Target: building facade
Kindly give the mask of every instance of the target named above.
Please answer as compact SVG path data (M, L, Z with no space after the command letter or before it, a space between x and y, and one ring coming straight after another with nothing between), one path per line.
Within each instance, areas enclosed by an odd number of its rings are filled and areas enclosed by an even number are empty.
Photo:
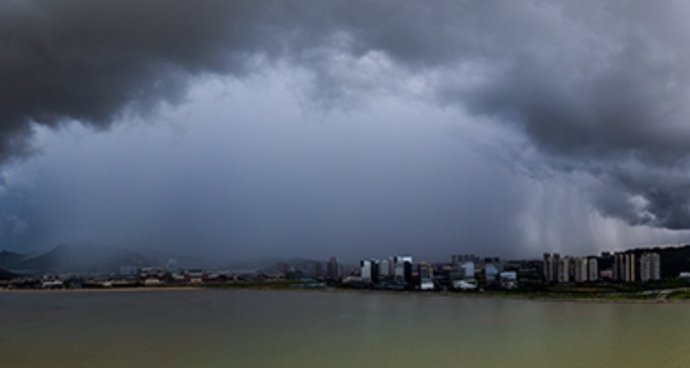
M642 282L657 281L661 279L660 272L660 257L658 253L645 253L640 256L640 281Z

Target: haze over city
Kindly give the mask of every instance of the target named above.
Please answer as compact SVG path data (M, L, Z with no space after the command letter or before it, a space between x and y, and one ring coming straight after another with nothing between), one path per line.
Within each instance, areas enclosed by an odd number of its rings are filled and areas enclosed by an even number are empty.
M690 49L689 4L681 1L480 1L293 1L156 1L136 2L2 1L0 13L0 248L26 253L68 243L165 250L228 259L301 256L325 259L332 254L346 260L410 253L419 258L442 259L459 252L506 257L539 257L543 251L585 254L652 244L684 243L690 240L689 108Z

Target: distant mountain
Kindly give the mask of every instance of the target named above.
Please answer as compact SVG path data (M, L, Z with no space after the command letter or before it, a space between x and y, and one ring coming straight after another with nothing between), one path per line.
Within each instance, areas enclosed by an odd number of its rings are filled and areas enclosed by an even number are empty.
M256 268L257 271L269 273L276 272L280 272L292 269L304 272L311 273L315 271L318 264L324 265L325 261L294 257L292 258L275 258L271 259L270 263L265 263L261 266Z
M12 271L19 271L25 273L45 273L52 272L59 273L68 272L101 273L118 272L121 267L130 266L137 267L158 266L159 262L147 258L136 252L126 249L120 248L104 247L92 244L62 244L45 253L24 258L8 267Z
M4 250L0 252L0 268L10 268L25 258L26 258L26 255L9 251Z
M677 278L680 272L690 272L690 245L683 245L676 247L661 248L651 249L659 253L661 260L661 274L662 278Z
M0 280L9 280L17 276L17 275L14 274L10 272L0 268Z
M162 250L142 249L137 251L139 253L148 259L153 260L162 265L167 265L170 260L176 260L177 267L186 269L193 268L213 268L217 266L216 262L199 257Z
M250 271L265 270L276 266L277 263L282 262L287 260L285 258L273 257L259 257L255 258L244 258L240 260L234 260L226 261L220 264L218 268L235 271Z

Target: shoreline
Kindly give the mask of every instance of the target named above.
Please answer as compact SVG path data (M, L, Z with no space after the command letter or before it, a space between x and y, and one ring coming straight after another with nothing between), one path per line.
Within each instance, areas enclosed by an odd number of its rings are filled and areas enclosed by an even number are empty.
M548 295L540 294L520 293L470 292L463 292L433 291L429 292L407 291L372 290L356 289L334 288L332 289L289 289L292 291L345 293L392 295L413 295L427 297L442 297L476 299L501 299L519 301L552 302L559 303L583 303L606 304L690 304L690 300L686 299L667 299L659 300L655 298L637 298L630 296L621 296L619 295L615 298L600 297ZM265 292L272 290L264 288Z
M525 301L567 303L622 304L690 304L690 299L674 298L645 298L635 297L635 294L619 294L608 296L581 296L519 292L496 292L492 291L476 292L430 291L423 292L419 291L404 291L357 289L330 287L321 289L307 288L292 288L264 286L206 285L208 286L168 286L146 287L98 288L64 289L8 289L0 288L0 295L5 294L69 294L92 293L118 293L196 291L204 290L227 291L240 291L245 290L271 292L278 291L320 293L349 293L365 295L394 295L402 297L412 295L426 297L443 297L477 299L501 299L519 301Z
M69 289L65 288L61 289L0 289L0 294L51 294L90 293L116 293L153 292L178 291L191 291L208 289L204 287L190 286L166 286L162 287L126 287L104 288L89 288Z
M678 299L668 298L664 299L635 297L635 294L620 294L600 297L533 293L525 292L505 292L495 291L473 292L433 291L401 291L345 288L331 287L321 289L307 288L273 288L266 286L251 287L247 286L224 286L212 286L204 287L205 289L228 290L249 290L270 292L275 291L322 293L344 293L402 296L443 297L477 299L500 299L520 301L550 302L565 303L623 304L690 304L690 299Z

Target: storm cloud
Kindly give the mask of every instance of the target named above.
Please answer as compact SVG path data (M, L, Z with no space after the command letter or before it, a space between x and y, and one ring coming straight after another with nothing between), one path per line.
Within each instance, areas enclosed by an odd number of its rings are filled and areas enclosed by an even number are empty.
M148 116L162 106L184 103L190 87L207 77L230 76L241 79L286 65L309 74L308 98L330 108L347 105L349 98L373 99L377 92L411 95L434 105L454 109L476 118L478 124L493 124L525 140L524 150L536 152L530 158L510 163L530 171L548 170L556 175L584 174L593 180L584 187L590 200L600 213L632 224L672 229L690 229L690 182L688 154L690 146L690 86L690 28L687 24L690 8L686 2L608 1L533 1L294 1L157 1L135 2L95 1L5 1L0 4L0 153L2 160L31 153L30 138L37 125L56 129L75 121L102 130L127 116Z

